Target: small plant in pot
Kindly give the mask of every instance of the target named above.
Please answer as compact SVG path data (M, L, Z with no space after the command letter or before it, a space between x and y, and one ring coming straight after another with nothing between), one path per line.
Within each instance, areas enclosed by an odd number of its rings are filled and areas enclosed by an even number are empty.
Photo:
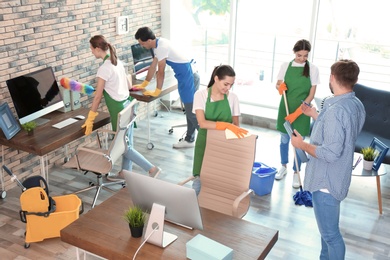
M361 153L363 154L363 168L366 170L372 170L372 168L374 161L378 154L378 153L373 147L369 146L361 149Z
M141 237L143 233L143 230L146 218L146 213L138 206L130 206L128 210L126 210L123 217L129 225L132 237Z
M21 125L24 130L27 131L28 135L33 135L34 131L34 130L37 126L37 123L34 121L29 121L31 122L27 122Z

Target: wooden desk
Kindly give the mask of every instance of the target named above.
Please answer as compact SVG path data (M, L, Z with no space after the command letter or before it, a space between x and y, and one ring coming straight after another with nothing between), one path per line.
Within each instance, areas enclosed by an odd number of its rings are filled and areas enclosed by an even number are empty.
M71 118L77 115L84 115L86 119L88 116L89 109L85 108L81 108L76 110L64 113L57 111L53 112L43 117L51 120L49 122L36 128L32 136L27 135L26 131L22 130L9 140L7 140L2 132L0 134L0 144L12 148L28 152L40 156L41 164L41 174L48 182L48 173L46 168L45 170L45 158L47 154L83 136L85 132L85 128L81 128L85 121L86 120L81 120L65 127L61 129L54 128L52 125L69 118ZM94 122L94 130L99 128L109 123L110 123L110 117L108 113L99 111L99 114ZM2 154L3 158L4 163L4 154Z
M154 91L156 87L156 79L153 79L146 88L147 89L143 90L135 91L130 91L130 95L140 101L148 103L160 98L165 95L177 89L178 88L176 79L174 76L174 72L172 71L167 71L165 74L164 82L161 94L160 95L156 97L148 96L143 95L143 92L146 90ZM137 81L132 84L135 85L140 84L143 82L139 80L135 80Z
M157 85L156 79L153 79L149 84L145 90L141 90L137 91L130 91L130 95L139 101L148 103L147 104L147 110L148 132L148 141L147 148L150 150L154 148L154 144L150 141L150 122L149 103L157 99L159 99L165 95L170 93L170 92L174 91L178 88L176 79L174 76L174 72L169 70L167 71L166 71L163 85L161 94L160 95L156 97L148 96L143 95L143 92L147 90L152 91L156 90L156 83ZM133 83L133 85L140 84L143 82L137 80L137 81Z
M382 202L381 191L380 176L387 174L386 170L384 165L381 165L378 171L370 170L372 171L370 171L363 169L363 162L361 161L357 166L354 170L353 168L352 174L353 176L366 177L374 177L376 178L377 190L378 203L379 213L382 214ZM359 154L355 153L355 157L354 162L355 162L358 156L357 155Z
M200 234L226 245L234 250L234 259L264 259L270 251L278 239L278 231L243 220L239 219L213 211L201 208L204 230L191 230L166 222L165 221L164 230L178 236L178 239L164 249L147 243L142 248L137 255L137 259L186 259L186 243L198 234ZM65 228L61 230L61 240L79 248L108 259L132 259L135 252L142 242L142 238L135 238L131 237L128 225L123 219L123 212L132 204L130 196L127 188L120 190L120 191L79 218L74 222Z

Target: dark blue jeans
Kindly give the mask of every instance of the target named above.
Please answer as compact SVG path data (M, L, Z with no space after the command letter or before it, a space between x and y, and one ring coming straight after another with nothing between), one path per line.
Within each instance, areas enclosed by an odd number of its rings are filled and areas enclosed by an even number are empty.
M186 115L187 126L187 130L185 139L184 140L188 142L194 142L195 140L195 130L199 130L199 126L197 121L196 116L192 111L193 107L193 103L184 103L184 107ZM196 92L199 88L200 82L200 78L198 73L193 73L194 78L194 82L195 90Z

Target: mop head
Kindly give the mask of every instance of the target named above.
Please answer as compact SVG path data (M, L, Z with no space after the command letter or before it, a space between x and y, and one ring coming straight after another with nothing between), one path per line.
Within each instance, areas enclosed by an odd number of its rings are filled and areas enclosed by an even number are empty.
M304 191L303 192L302 187L300 187L300 191L299 191L293 196L294 202L295 200L295 205L304 205L307 207L313 207L312 200L312 194L308 191Z

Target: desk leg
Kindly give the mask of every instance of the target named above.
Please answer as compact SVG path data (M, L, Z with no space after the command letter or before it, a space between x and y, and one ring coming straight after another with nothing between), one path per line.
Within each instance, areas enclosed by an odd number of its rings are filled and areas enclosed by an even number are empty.
M382 202L381 191L380 176L376 176L377 189L378 199L379 213L382 214Z
M147 105L147 118L148 132L148 143L150 143L150 122L149 107L149 102Z
M149 103L147 103L147 120L148 128L147 126L148 130L148 138L147 149L152 150L154 148L154 144L150 141L150 120L149 107Z
M3 168L1 168L0 172L1 174L1 197L4 198L5 198L6 194L5 191L5 187L3 173ZM4 151L4 147L2 144L2 166L4 165L4 158L5 160Z
M40 163L41 171L41 175L46 181L48 185L49 183L48 172L47 155L43 155L45 156L40 156Z

